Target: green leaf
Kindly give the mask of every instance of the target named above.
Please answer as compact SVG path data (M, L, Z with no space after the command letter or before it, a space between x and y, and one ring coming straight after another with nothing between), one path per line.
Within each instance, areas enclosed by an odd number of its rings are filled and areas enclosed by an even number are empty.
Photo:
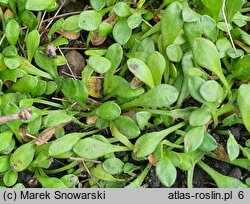
M157 51L156 51L149 55L149 56L146 63L151 72L154 82L156 85L161 84L162 79L164 72L166 68L166 63L165 59L161 53Z
M16 45L16 44L18 40L20 31L20 27L17 21L16 21L12 19L12 20L9 21L6 26L5 30L5 34L8 41L11 45Z
M49 147L49 148L48 152L50 156L56 156L66 152L70 151L77 142L82 138L88 135L95 133L97 131L90 131L92 132L76 133L70 133L63 136L53 141Z
M210 121L211 117L211 113L210 109L206 106L202 106L201 108L198 108L192 112L189 118L189 124L192 126L201 126L206 124Z
M136 12L130 16L127 20L127 21L129 28L134 29L138 27L142 22L143 18L142 20L142 16L141 13L137 12Z
M4 155L0 156L0 173L6 172L9 168L10 170L10 166L9 155Z
M122 60L123 56L123 50L120 44L118 43L114 43L108 48L105 54L105 58L107 58L111 63L111 68L105 73L104 80L104 85L103 89L104 95L108 93L108 91L109 87L113 84L113 80L111 80L112 75L114 74L116 70L119 66Z
M27 37L26 42L27 52L28 58L28 60L30 63L36 51L37 50L40 43L40 36L38 31L36 30L34 30L30 32Z
M146 111L140 111L142 112L137 112L136 115L136 119L137 123L141 130L143 130L146 125L151 117L151 113Z
M124 151L128 151L130 150L126 147L122 146L117 146L102 142L102 141L96 139L90 138L80 140L73 148L73 151L79 156L86 159L95 159L99 157L103 156L110 153Z
M45 127L47 128L52 127L65 123L70 122L73 118L73 116L67 114L62 112L63 111L59 111L54 113L49 114L43 118L43 122Z
M206 101L211 102L219 102L222 98L224 94L224 90L223 89L220 85L219 83L214 80L209 80L207 81L201 85L200 89L200 93L201 95Z
M237 102L239 107L242 118L245 126L248 131L249 133L250 131L250 122L249 124L250 118L250 94L249 96L250 90L250 84L242 84L238 90L237 98Z
M234 19L233 18L238 11L240 11L240 9L243 5L246 2L243 0L227 0L226 3L226 12L228 21L230 22Z
M140 106L143 107L155 108L168 107L174 103L175 103L178 97L178 93L177 89L172 86L166 84L162 84L156 86L147 92L141 95L137 98L130 102L128 102L122 105L121 107L122 109Z
M33 13L34 12L32 12L28 10L24 10L26 11L22 12L21 17L20 16L23 25L28 27L31 30L33 30L36 26L38 23L38 21L36 17Z
M239 180L238 179L227 176L225 176L219 173L204 163L205 162L199 161L198 164L204 170L212 177L219 189L220 188L247 188L247 185L246 185Z
M5 131L0 133L0 152L7 148L10 144L13 137L13 132L9 130Z
M45 169L49 168L52 162L52 160L47 151L43 151L41 152L37 155L35 161L34 159L31 165L31 166L36 167L47 168Z
M70 98L74 100L82 106L84 107L86 104L86 103L88 96L88 91L86 87L82 82L82 81L71 78L68 78L64 80L62 84L62 91L64 95L66 98Z
M105 171L102 164L98 164L97 166L90 169L91 176L92 174L95 178L100 179L106 181L123 181L123 179L117 179L110 174Z
M4 175L3 180L4 184L8 187L13 186L16 182L18 177L18 173L14 171L10 170L8 170Z
M100 105L96 111L96 115L104 119L109 121L114 120L121 114L121 110L119 106L115 103L111 101L110 101L103 103L101 106Z
M169 60L173 62L180 62L182 58L183 54L183 52L180 46L176 44L173 44L169 45L166 49L166 53Z
M201 21L203 33L205 37L206 37L213 42L215 42L217 39L218 34L218 30L216 22L214 19L207 15L203 15L201 18Z
M232 160L236 159L239 155L240 152L239 145L232 134L229 131L229 137L227 141L227 152L229 156L230 160Z
M138 158L146 156L155 151L156 148L161 141L162 140L168 135L173 132L185 125L185 122L183 122L178 124L161 131L147 133L139 137L136 141L134 145L134 149L133 151L136 157L138 157Z
M219 20L219 15L221 11L223 2L223 0L203 0L203 4L208 8L211 13L213 18L217 21Z
M56 64L54 60L50 58L42 52L40 50L36 50L34 57L34 59L36 63L39 67L53 76L53 78L57 78L58 76L57 68Z
M182 18L182 6L179 2L175 2L171 4L165 10L161 19L161 30L163 42L164 49L165 48L174 42L176 38L183 26L184 22Z
M135 138L139 136L140 132L140 130L137 125L135 121L129 117L127 116L119 116L118 118L113 121L113 122L115 126L118 130L118 131L124 135L129 139Z
M107 59L107 58L99 56L90 56L89 60L88 61L88 65L93 69L94 69L95 72L102 74L108 71L111 67L112 66L110 60Z
M116 24L115 25L112 32L114 38L116 42L122 45L126 44L130 38L132 34L132 30L128 25L127 20L124 18L120 18Z
M220 58L218 51L216 47L211 41L204 38L198 38L194 40L193 51L194 57L197 63L201 66L212 72L218 76L230 94L231 90L225 77L223 73L221 65Z
M70 188L76 186L79 182L78 176L73 174L68 174L66 175L65 175L59 179L68 187L66 188Z
M205 83L205 80L199 77L195 76L191 76L190 78L189 76L188 83L188 88L191 95L194 99L200 102L205 104L206 102L202 96L200 95L200 91L199 91L201 86Z
M209 133L205 132L202 144L200 145L199 149L205 152L210 152L214 150L218 147L218 145L216 141Z
M188 152L192 152L199 148L203 141L204 135L205 129L204 131L204 126L199 126L191 129L187 132L184 138L184 143L185 151Z
M148 164L143 170L140 174L141 175L137 176L135 180L133 180L130 184L125 187L126 188L140 188L143 182L146 177L152 166L151 164Z
M184 6L182 12L182 17L184 22L194 22L199 20L201 16L192 9L190 7L186 6Z
M81 29L78 24L79 16L81 15L73 15L65 19L63 25L62 24L62 29L66 31L67 32L79 32Z
M177 171L175 167L171 161L167 156L165 156L157 163L156 168L156 173L160 181L167 187L171 187L174 183L177 177Z
M18 172L22 171L28 167L33 160L33 159L35 152L35 145L31 143L26 143L17 148L13 154L11 155L10 159L10 163L11 167L14 171Z
M124 164L120 159L113 157L114 158L110 158L104 161L102 165L103 165L103 168L107 173L112 174L119 174L123 172L123 168Z
M104 7L106 3L105 0L90 0L90 4L93 8L94 10L99 11Z
M30 75L26 75L21 78L8 89L8 92L18 92L29 93L33 91L36 87L38 83L38 79L35 77Z
M78 26L84 30L89 31L93 31L98 29L100 22L101 24L102 19L102 15L96 11L92 10L89 10L81 12L78 21Z
M120 17L125 17L130 15L131 14L129 5L127 3L123 2L118 2L114 5L113 9L116 15Z
M239 59L236 66L235 67L232 71L233 72L231 76L229 77L234 78L241 80L249 80L250 78L250 65L249 67L250 61L250 54L248 54L244 56Z
M55 2L55 0L42 0L44 1L36 0L27 0L26 3L25 7L27 10L38 11L46 10L47 8Z
M132 58L128 60L127 63L129 69L136 77L147 85L151 88L153 88L155 86L154 82L153 77L150 70L146 64L142 61L136 58Z
M43 188L67 188L67 187L60 179L53 177L44 177L36 175L36 176L38 180L42 185Z
M14 69L18 68L21 64L22 61L21 60L20 56L16 55L18 56L12 57L5 57L4 60L5 65L10 69Z
M13 45L11 45L5 48L4 49L2 52L2 53L4 56L5 57L13 57L17 56L18 52L17 54L17 50L15 46Z

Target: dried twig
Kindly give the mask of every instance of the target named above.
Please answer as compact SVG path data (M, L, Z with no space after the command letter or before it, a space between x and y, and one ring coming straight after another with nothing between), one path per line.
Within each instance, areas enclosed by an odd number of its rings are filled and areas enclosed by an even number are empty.
M237 54L237 49L236 48L231 34L229 25L227 19L225 11L226 0L223 0L222 11L223 16L227 30L231 43L236 54Z
M22 120L26 120L30 119L32 115L32 111L29 109L23 109L20 113L11 115L3 116L0 117L0 125L9 122L21 119Z

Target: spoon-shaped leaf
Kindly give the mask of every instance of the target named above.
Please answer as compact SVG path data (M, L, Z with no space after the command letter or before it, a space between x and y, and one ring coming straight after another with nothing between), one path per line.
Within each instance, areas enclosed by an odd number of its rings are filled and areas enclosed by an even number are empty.
M182 6L179 2L175 2L171 4L170 4L164 12L162 17L161 20L161 29L163 41L164 48L173 43L183 26L184 22L182 18Z
M140 80L146 84L151 88L155 87L154 86L154 80L151 72L147 65L142 61L136 58L132 58L128 60L127 63L129 70Z
M210 109L206 106L204 106L202 107L197 109L192 112L189 118L189 124L192 126L200 126L204 125L209 122L209 121L211 118L211 113Z
M250 94L249 96L250 90L250 84L242 84L238 90L237 101L240 111L243 121L245 126L248 131L249 133L250 131L250 122L249 124L250 118Z
M18 38L19 38L20 28L19 24L13 19L9 21L6 26L5 30L5 34L7 39L11 45L16 45Z
M27 52L28 58L28 60L30 63L34 55L37 50L40 43L40 36L38 31L36 30L34 30L30 32L27 37L26 42Z
M44 1L36 0L27 0L25 7L27 10L38 11L46 10L47 8L55 2L55 0L48 0Z
M239 145L232 134L229 131L229 137L227 141L227 152L229 157L231 161L235 159L239 156L240 150Z
M99 24L100 24L102 19L102 15L96 11L92 10L82 11L81 13L78 20L78 26L83 29L89 31L93 31L98 29Z
M13 133L12 131L8 130L9 131L5 131L1 133L0 134L0 152L7 148L10 144L12 139Z
M178 90L172 86L166 84L156 85L153 89L150 90L146 93L142 95L130 102L128 102L122 105L121 107L122 109L139 106L145 107L154 108L168 107L174 103L175 103L178 97Z
M110 101L103 103L96 111L96 115L106 120L110 121L116 119L121 114L121 110L119 106L115 103L111 101Z
M211 71L218 76L230 94L231 92L231 90L225 77L222 70L219 53L216 47L211 41L204 38L198 38L194 40L193 47L193 51L194 57L196 61L200 66L205 68L210 71Z
M33 160L33 159L35 152L35 145L30 143L26 143L17 148L13 154L11 155L10 160L11 167L14 171L18 172L22 171L28 167Z
M62 91L65 97L74 99L74 100L82 106L84 107L88 97L88 92L86 87L83 83L82 81L71 78L67 78L66 80L65 78L62 84Z
M202 144L204 136L204 126L198 126L193 128L188 131L184 139L184 146L186 151L188 152L192 152L199 148L200 145Z
M182 122L178 124L161 131L155 132L147 133L138 138L136 142L135 143L133 153L134 151L135 156L139 158L142 157L146 156L155 151L156 148L159 143L169 134L177 130L182 127L186 124L186 122Z
M66 152L71 150L76 143L82 138L88 135L89 135L93 134L97 132L96 130L93 131L81 133L71 133L61 137L53 141L50 146L48 151L50 156L55 156Z
M236 67L233 71L232 75L229 77L234 78L241 80L249 80L250 78L250 54L249 54L247 55L246 55L239 59L238 63L237 63Z
M102 164L99 164L95 167L90 169L90 173L96 178L107 181L125 181L122 179L118 179L114 177L109 173L105 171Z
M217 102L223 97L224 91L223 89L217 81L213 80L208 80L202 85L201 85L200 89L200 93L201 95L206 101L211 102Z
M108 71L111 67L111 62L106 58L99 56L91 56L88 61L88 63L91 67L92 68L98 73L102 74Z
M10 169L4 174L3 180L4 184L8 187L13 186L16 182L18 177L18 173Z
M124 135L129 139L136 138L140 134L140 130L137 125L135 121L129 117L127 116L119 116L118 118L113 121L115 126L119 131L120 132Z
M96 139L90 138L80 140L73 148L73 151L78 155L86 159L95 159L99 157L103 156L110 153L124 151L129 151L130 149L126 147L122 146L117 146L105 143L100 141Z
M7 171L10 167L9 155L4 155L0 156L0 173Z
M161 84L162 77L164 72L166 68L166 63L165 59L161 53L156 51L149 55L149 56L147 60L147 64L149 69L150 69L152 76L156 85Z
M173 185L177 177L177 171L174 165L170 159L168 157L164 156L157 164L156 169L156 173L159 179L165 186L169 187Z
M225 176L219 173L213 169L203 162L199 160L198 165L211 176L219 188L247 188L247 185L246 185L239 180L238 179L227 176Z

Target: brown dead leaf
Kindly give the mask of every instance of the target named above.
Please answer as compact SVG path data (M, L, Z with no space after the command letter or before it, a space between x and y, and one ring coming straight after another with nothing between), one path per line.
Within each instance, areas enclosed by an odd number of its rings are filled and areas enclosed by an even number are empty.
M218 159L226 161L230 161L228 154L227 154L225 149L224 148L221 144L218 144L218 146L214 151L215 154Z
M61 124L57 126L49 128L46 129L42 131L39 135L37 139L36 138L34 142L36 145L40 145L44 144L50 140L55 132L59 129L63 127L69 123L64 123L62 124Z
M58 29L56 32L60 34L64 37L70 40L75 40L79 38L80 36L80 32L74 33L67 32L62 29Z
M91 37L91 42L94 46L98 46L103 44L107 38L106 36L100 36L98 30L96 30L95 32L94 30L94 34L92 38ZM117 22L116 16L117 15L113 14L111 15L102 22L105 22L111 24L112 26L115 25L116 21Z
M143 85L144 83L141 81L136 77L134 77L131 82L130 88L131 87L133 89L135 89Z
M14 16L13 12L9 9L5 9L7 10L4 12L4 19L7 20L9 18L15 17Z
M103 79L99 77L95 76L91 76L88 81L87 87L89 95L95 98L101 98L102 96L102 85Z
M95 123L98 118L97 116L91 116L86 118L86 123L89 124L95 124Z
M27 136L27 132L26 127L25 125L21 125L19 128L19 134L23 141L28 142L32 141L33 139L31 137Z
M154 154L150 154L150 156L149 154L147 158L149 162L149 163L154 166L156 166L158 161L157 161L153 155Z

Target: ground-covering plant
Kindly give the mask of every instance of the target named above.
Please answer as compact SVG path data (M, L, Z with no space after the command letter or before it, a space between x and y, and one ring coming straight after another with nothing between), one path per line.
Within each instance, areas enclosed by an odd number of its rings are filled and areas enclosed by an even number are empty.
M208 184L199 187L250 187L250 181L250 52L249 17L250 5L246 0L139 0L135 1L101 0L80 1L60 0L0 0L0 83L1 87L0 106L0 186L5 187L21 188L27 187L69 188L74 187L124 187L128 188L151 187L148 175L154 174L156 180L166 187L197 187L194 172L201 171L209 176ZM240 175L232 175L226 169L218 170L215 165L218 162L240 171ZM182 185L176 184L182 179Z

